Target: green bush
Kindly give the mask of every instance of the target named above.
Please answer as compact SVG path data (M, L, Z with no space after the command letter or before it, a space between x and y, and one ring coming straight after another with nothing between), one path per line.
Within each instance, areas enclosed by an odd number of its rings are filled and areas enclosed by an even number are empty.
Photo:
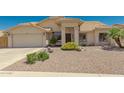
M78 49L78 45L73 42L69 42L67 43L66 43L63 45L61 47L62 50L74 50Z
M58 39L54 36L53 35L49 42L50 45L56 44L57 40Z
M44 61L48 59L49 58L49 54L46 52L40 52L36 53L37 52L29 54L27 56L27 64L33 64L37 61Z
M44 61L49 58L49 54L46 52L38 52L37 55L37 60L40 61Z
M36 55L36 53L30 53L32 54L27 54L27 64L34 64L37 58Z
M42 60L42 56L43 52L38 52L37 55L37 60L40 61Z
M44 61L48 59L49 59L49 54L45 52L42 52L42 59L40 60Z

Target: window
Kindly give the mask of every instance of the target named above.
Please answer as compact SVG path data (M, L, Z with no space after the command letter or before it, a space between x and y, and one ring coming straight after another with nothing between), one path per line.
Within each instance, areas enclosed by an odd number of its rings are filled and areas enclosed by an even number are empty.
M61 32L53 32L53 34L56 38L57 40L56 45L59 46L61 45Z
M56 40L61 40L61 32L53 32L53 35L58 39Z
M107 40L107 33L99 33L99 41L102 42L106 42Z
M80 42L86 42L87 40L86 34L84 33L80 33L79 36Z

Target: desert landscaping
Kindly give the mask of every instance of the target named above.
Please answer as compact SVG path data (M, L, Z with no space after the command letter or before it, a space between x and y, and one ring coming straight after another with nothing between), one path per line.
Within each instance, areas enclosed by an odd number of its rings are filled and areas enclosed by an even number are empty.
M116 48L114 48L109 50L105 50L100 46L87 46L82 49L82 51L77 51L73 50L71 51L61 50L60 48L54 47L53 49L53 53L49 53L49 59L44 61L39 61L34 64L28 64L26 63L26 59L23 59L18 62L15 63L1 70L4 71L30 71L47 72L61 72L82 73L86 73L109 74L117 74L124 75L124 49Z

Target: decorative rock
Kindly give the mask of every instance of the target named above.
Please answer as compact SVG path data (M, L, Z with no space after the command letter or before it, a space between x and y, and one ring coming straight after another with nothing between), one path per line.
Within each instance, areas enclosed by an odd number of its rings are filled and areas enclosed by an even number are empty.
M49 46L47 49L49 53L52 53L53 52L53 48L52 50Z

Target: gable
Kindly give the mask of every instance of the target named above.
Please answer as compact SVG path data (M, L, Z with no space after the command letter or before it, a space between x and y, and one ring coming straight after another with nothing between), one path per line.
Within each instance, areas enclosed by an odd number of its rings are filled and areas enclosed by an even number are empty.
M45 28L50 28L54 31L60 31L60 28L58 24L57 26L56 19L55 20L53 19L48 19L43 21L42 21L37 24L39 26Z
M83 22L80 26L80 31L82 32L86 32L93 31L97 29L107 29L112 28L100 22L94 21L85 21L87 22Z
M7 30L5 30L11 34L22 34L35 33L41 33L47 31L45 29L31 26L23 25L20 25L16 26Z

